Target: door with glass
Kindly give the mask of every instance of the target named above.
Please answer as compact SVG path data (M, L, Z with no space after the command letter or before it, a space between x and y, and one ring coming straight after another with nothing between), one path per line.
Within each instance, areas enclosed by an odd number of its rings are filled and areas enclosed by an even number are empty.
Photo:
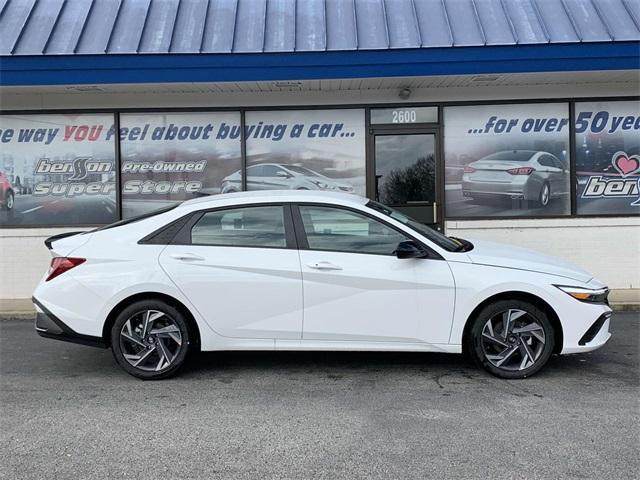
M374 196L375 200L392 207L423 223L439 230L442 228L438 184L440 176L437 154L437 135L435 130L425 130L408 133L397 132L379 133L374 135Z

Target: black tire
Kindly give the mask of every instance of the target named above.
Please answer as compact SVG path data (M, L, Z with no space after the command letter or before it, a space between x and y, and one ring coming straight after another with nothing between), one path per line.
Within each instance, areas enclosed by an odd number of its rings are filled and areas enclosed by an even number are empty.
M13 209L15 197L13 191L9 190L6 194L4 200L3 209L8 210L9 210Z
M144 380L156 380L168 378L176 374L184 364L190 350L192 339L196 337L191 333L186 319L179 311L172 306L160 300L151 299L136 302L125 308L117 317L112 327L110 334L112 352L119 365L129 374ZM160 338L156 335L155 341L151 342L152 333L147 335L148 341L136 332L136 339L141 340L146 344L148 349L152 349L152 343L157 344L145 362L153 362L156 357L161 365L159 350L167 351L171 358L169 363L156 371L145 369L148 363L143 364L142 367L136 367L126 358L124 349L131 351L137 347L143 355L148 351L135 343L125 340L121 335L128 320L132 320L131 326L140 320L148 310L164 314L157 319L161 326L170 323L178 328L173 335L180 338L180 344L171 338L166 337ZM162 342L163 346L158 345L157 342Z
M544 182L539 193L537 201L537 205L542 208L546 208L549 204L551 199L551 192L550 185L546 182Z
M519 300L501 300L488 305L482 309L473 321L468 336L465 340L466 350L477 364L495 376L506 379L521 379L531 376L545 366L554 350L554 328L546 313L531 303ZM510 333L503 337L502 333L494 332L494 338L504 342L504 346L497 343L483 335L483 330L487 333L487 325L489 321L498 322L498 327L505 314L510 317L516 316L509 313L524 311L523 315L510 322L515 330L521 329L528 324L535 325L535 336L530 332L518 334ZM511 352L512 347L517 349L499 367L495 364L501 362L498 355ZM531 364L531 357L522 353L527 351L527 347L535 359ZM543 337L544 341L537 337Z

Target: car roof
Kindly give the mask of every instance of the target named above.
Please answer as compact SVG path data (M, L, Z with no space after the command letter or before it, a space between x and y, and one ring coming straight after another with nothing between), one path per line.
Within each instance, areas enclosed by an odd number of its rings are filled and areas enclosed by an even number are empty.
M312 202L344 204L364 205L370 201L366 198L351 194L344 193L313 190L267 190L263 191L250 191L221 194L203 197L190 200L183 202L180 207L202 206L231 205L236 204L282 202Z

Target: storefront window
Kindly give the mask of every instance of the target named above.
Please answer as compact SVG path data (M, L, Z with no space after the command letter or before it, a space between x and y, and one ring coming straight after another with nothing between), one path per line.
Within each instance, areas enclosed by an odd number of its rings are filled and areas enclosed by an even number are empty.
M364 110L360 109L339 110L275 111L246 112L247 190L287 189L336 191L365 195L365 129ZM241 171L225 178L224 191L241 190Z
M447 107L444 112L445 150L446 213L448 217L551 216L570 214L569 124L567 104L520 104L510 105Z
M208 112L204 113L178 113L122 114L120 118L120 132L122 167L122 210L124 218L144 213L177 202L202 196L221 193L241 167L240 112Z
M577 214L640 214L640 102L636 101L626 102L599 102L577 103L575 108L576 122L575 126L576 164L577 184L576 188Z
M57 115L0 115L0 226L30 225L34 226L103 224L117 220L115 177L116 173L114 115L82 114Z

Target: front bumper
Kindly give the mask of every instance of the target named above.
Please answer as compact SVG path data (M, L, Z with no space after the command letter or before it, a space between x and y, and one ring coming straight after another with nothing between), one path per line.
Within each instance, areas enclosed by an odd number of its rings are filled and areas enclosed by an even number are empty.
M593 322L589 326L581 335L577 345L566 347L562 350L562 354L580 353L592 351L604 346L611 336L609 329L612 311L609 311L602 314Z
M40 303L34 296L32 300L36 309L35 328L36 332L42 337L90 346L102 348L107 348L107 346L101 337L96 337L77 333Z

